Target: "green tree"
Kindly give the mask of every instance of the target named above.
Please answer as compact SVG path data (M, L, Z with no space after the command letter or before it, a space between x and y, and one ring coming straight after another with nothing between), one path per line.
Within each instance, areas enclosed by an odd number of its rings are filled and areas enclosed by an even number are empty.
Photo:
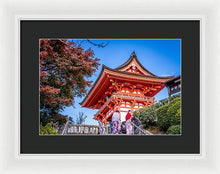
M53 126L49 123L45 126L44 127L41 123L40 128L40 135L50 135L54 134L54 135L58 134Z
M173 125L177 125L180 124L181 114L181 99L182 98L178 97L176 98L175 98L168 104L162 106L157 109L157 124L162 130L166 131L169 127Z
M138 117L142 124L144 128L148 128L150 126L155 124L156 120L156 111L154 107L154 105L150 105L152 106L145 107L135 111L134 112L133 114Z
M167 131L168 128L173 125L178 125L180 124L181 116L181 99L180 95L182 94L178 94L171 97L171 102L169 102L168 98L163 99L151 106L142 108L133 112L134 116L138 117L140 120L144 128L148 128L149 126L153 126L156 124L161 130L166 131Z
M156 112L157 116L157 125L163 130L167 130L169 126L170 126L168 117L167 116L167 111L169 106L168 105L167 103L166 105L164 105L158 108Z
M167 98L163 98L165 99L160 100L156 103L154 105L155 108L157 109L162 106L168 104L169 104L169 99ZM179 98L181 95L181 93L171 96L171 103L175 98Z
M181 116L180 114L181 104L180 97L179 97L177 98L176 98L170 102L169 107L167 111L167 117L169 121L169 125L172 126L172 125L176 125L180 124L180 120Z

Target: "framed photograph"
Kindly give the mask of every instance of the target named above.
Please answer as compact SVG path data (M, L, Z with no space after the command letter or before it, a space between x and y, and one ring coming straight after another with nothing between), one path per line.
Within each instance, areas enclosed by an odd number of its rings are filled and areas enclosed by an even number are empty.
M17 3L2 0L0 4L1 17L1 69L1 114L0 173L5 174L43 173L95 173L147 173L165 174L188 173L199 174L204 173L215 174L220 173L219 126L219 66L219 31L220 5L218 1L185 1L181 0L173 1L164 0L148 1L107 1L103 4L100 0L86 1L65 0L61 1L34 1L21 0Z
M181 135L181 78L180 74L181 68L181 39L103 39L40 39L40 96L40 127L39 131L40 135L143 135ZM175 71L176 76L158 76L147 70L139 60L134 50L123 64L122 59L124 53L134 48L138 52L145 51L144 55L151 55L155 58L150 59L142 58L142 62L151 65L152 69L167 73ZM120 66L116 66L120 62L122 62ZM155 62L161 62L160 66ZM116 67L115 69L108 66ZM166 70L162 68L168 67ZM166 66L163 65L167 62ZM113 50L115 54L112 54Z
M86 21L74 20L58 21L44 20L20 20L21 66L21 99L20 146L21 154L38 153L49 153L53 154L68 153L109 153L122 154L167 153L200 154L200 113L199 104L200 48L200 20L179 20L174 21L168 20L94 20ZM111 145L117 143L117 147ZM29 117L31 112L33 116ZM61 144L54 142L63 142Z

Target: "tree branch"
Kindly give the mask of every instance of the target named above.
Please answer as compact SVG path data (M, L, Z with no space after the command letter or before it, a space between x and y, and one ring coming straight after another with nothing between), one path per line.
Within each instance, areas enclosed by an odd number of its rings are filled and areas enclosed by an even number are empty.
M88 42L95 46L100 47L98 48L103 48L107 46L109 43L108 41L105 45L103 42L99 44L95 43L88 39L87 40Z

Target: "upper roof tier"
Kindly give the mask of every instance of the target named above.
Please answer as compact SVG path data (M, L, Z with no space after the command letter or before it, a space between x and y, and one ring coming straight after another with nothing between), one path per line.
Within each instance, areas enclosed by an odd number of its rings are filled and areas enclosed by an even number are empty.
M125 63L114 69L108 67L104 65L103 64L101 72L99 75L93 86L85 98L80 104L84 107L92 107L103 95L109 88L110 85L111 87L112 81L118 81L130 83L134 84L134 83L140 86L155 85L157 86L164 85L163 82L173 78L175 76L171 76L161 77L155 75L143 67L143 65L139 62L135 53L136 52L133 52L130 57ZM152 96L159 92L161 89L157 88L159 89L153 93L152 92Z
M144 67L138 60L136 55L135 52L132 52L131 56L130 57L125 63L114 69L115 70L129 72L140 74L147 75L147 76L158 77L146 69Z

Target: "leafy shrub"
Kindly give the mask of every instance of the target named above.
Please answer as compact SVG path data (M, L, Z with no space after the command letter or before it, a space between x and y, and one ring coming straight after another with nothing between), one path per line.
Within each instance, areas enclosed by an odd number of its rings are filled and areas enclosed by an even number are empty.
M40 128L40 134L43 135L47 135L58 134L55 129L54 129L50 123L49 123L45 126L44 127L41 123Z
M170 126L167 131L166 134L171 134L169 135L174 134L180 134L181 130L181 126L179 125L172 125L174 126Z
M164 105L160 107L156 110L157 120L157 125L163 130L167 130L169 126L170 126L168 117L167 116L168 105L166 105L168 104Z
M176 114L176 118L180 119L179 120L180 123L181 115L181 108L179 108Z
M133 116L138 117L139 117L139 110L135 110L133 113Z
M142 108L133 112L134 116L138 117L140 120L144 128L149 128L149 126L155 126L155 125L160 128L160 131L166 132L170 126L177 125L181 124L180 123L181 117L181 99L180 94L178 94L171 97L171 102L167 99L160 100L160 101L148 107Z
M153 105L147 107L145 107L138 110L133 113L136 117L138 117L142 124L144 128L146 128L151 125L154 125L156 120L156 111Z
M155 108L157 109L162 106L168 104L169 104L169 98L165 98L165 99L160 100L156 103L154 105ZM181 94L180 92L179 94L178 94L171 96L171 101L172 101L176 98L180 98Z
M169 124L170 126L175 125L181 124L180 123L180 110L181 104L180 97L178 98L176 98L169 103L169 107L167 111L167 119L169 120Z
M162 130L166 131L169 127L173 125L177 125L180 124L181 112L181 110L180 97L176 97L178 98L175 98L168 104L161 106L157 109L157 124Z

